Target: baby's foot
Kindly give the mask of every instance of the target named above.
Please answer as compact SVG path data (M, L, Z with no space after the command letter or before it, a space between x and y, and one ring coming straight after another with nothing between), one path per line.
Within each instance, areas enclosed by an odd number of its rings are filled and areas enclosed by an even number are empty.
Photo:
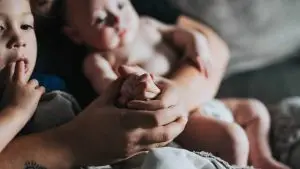
M121 88L121 95L119 99L119 103L123 104L121 105L126 105L127 102L131 100L146 100L155 98L160 92L160 90L156 85L153 80L153 76L148 73L146 73L140 76L136 75L131 75L126 79Z
M271 160L260 160L255 163L253 161L253 165L255 168L262 169L291 169L291 168L282 163L279 162L274 159L269 159Z

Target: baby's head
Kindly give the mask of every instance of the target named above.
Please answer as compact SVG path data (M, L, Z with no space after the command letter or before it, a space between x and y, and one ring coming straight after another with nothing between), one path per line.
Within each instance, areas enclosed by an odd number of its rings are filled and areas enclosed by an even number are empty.
M52 9L54 5L57 0L30 0L31 4L32 7L35 12L39 14L46 15L46 16L49 15L52 10Z
M29 79L33 71L36 62L37 50L36 38L34 30L34 20L31 9L29 0L1 0L0 3L0 89L3 89L4 84L6 75L4 69L10 64L18 62L23 60L25 64L26 74L26 79Z
M108 51L125 45L131 42L135 37L137 33L138 29L138 16L136 12L131 4L129 0L66 0L65 9L66 24L64 27L64 31L67 35L71 39L76 43L80 44L84 44L97 50L102 51Z

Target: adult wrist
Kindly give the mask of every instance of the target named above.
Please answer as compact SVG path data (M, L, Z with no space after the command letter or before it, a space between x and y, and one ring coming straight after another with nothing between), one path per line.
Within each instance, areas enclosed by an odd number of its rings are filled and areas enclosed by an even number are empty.
M54 154L59 160L61 163L59 168L67 168L65 169L72 168L78 165L77 156L75 152L76 145L74 136L74 132L72 128L71 128L69 124L67 124L54 129L53 129L49 131L48 132L49 139L45 140L48 142L46 144L52 145L51 146L55 153Z

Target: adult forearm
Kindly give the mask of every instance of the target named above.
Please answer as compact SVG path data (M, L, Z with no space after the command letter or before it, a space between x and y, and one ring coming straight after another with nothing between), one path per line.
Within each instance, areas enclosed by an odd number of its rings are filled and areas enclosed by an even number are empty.
M0 157L0 168L11 169L21 169L25 168L50 169L68 169L72 167L75 161L74 160L71 149L68 144L68 142L64 127L60 127L43 133L24 136L19 137L10 142L6 148L1 152Z
M186 27L194 28L201 32L207 39L208 43L211 53L211 61L210 59L211 66L209 70L209 74L208 77L205 77L205 72L201 72L191 63L187 61L181 65L181 67L173 74L171 78L184 90L183 94L184 100L189 110L193 109L200 104L213 98L218 90L221 81L224 73L226 69L229 58L229 51L227 46L223 40L214 32L206 26L199 23L193 23L197 25L190 26L192 23L189 21L183 20L185 21L179 21L179 23Z
M217 79L213 79L211 78L207 79L204 74L201 74L198 69L194 67L191 63L184 63L176 73L175 72L171 78L172 82L173 81L176 83L180 90L181 96L181 101L183 101L188 111L192 111L194 109L202 103L207 101L211 99L215 96L215 94L218 89L219 83Z

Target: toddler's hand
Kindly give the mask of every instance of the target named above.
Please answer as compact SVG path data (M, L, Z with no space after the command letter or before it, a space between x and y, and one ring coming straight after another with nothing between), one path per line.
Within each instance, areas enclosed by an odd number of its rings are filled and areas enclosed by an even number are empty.
M15 64L15 66L10 64L10 68L8 81L2 102L3 103L4 101L4 106L8 106L16 109L22 112L28 113L29 115L33 115L34 112L42 95L45 91L45 87L39 86L38 80L33 80L27 81L26 78L25 73L26 75L25 65L23 61L20 61Z
M118 101L119 101L120 104L125 105L130 101L133 100L146 100L153 99L161 92L159 88L156 85L153 80L153 76L149 73L145 73L141 75L140 76L136 74L132 74L127 77L122 86L121 89L120 93L121 95Z

